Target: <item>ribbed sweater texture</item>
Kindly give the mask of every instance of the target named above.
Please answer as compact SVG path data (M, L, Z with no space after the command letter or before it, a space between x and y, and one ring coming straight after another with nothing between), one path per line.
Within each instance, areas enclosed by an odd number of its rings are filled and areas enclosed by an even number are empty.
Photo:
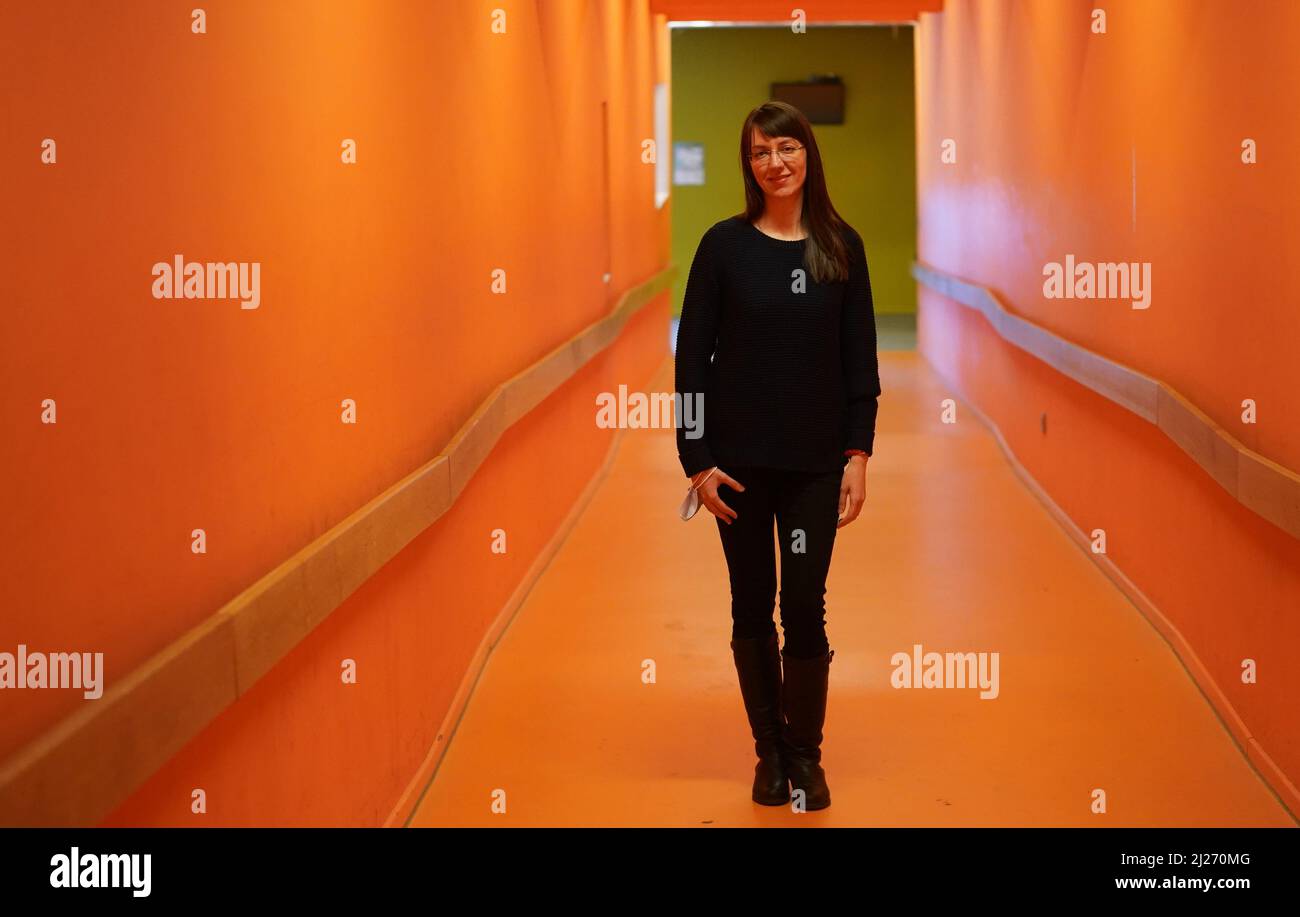
M849 280L824 284L814 282L802 262L807 240L777 240L738 216L715 223L703 234L690 267L677 336L675 366L675 394L694 403L677 418L678 458L687 477L709 467L748 466L819 472L842 469L848 460L843 450L856 448L872 454L880 389L875 318L865 248L859 233L847 226L845 236L850 254Z

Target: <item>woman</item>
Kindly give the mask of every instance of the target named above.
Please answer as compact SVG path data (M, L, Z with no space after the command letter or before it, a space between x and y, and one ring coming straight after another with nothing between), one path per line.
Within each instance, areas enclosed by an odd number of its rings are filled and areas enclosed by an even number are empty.
M802 792L806 811L831 804L820 753L831 651L824 629L825 583L837 528L856 520L864 502L867 458L871 455L880 390L873 305L863 240L837 213L829 200L822 164L811 126L803 114L784 102L767 102L750 112L742 128L740 161L746 192L746 212L715 223L702 237L689 273L677 338L675 384L678 395L694 400L703 435L688 439L686 427L677 426L678 458L705 506L715 515L729 572L733 626L731 644L743 699L758 753L752 796L759 804L780 805L791 800L790 785ZM780 612L786 647L779 653L773 612L777 592L772 530L775 518L781 558Z

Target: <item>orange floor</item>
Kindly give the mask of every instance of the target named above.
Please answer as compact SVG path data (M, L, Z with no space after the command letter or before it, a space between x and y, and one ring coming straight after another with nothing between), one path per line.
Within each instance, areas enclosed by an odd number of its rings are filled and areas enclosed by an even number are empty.
M714 517L705 510L685 524L674 515L685 487L671 430L627 430L605 480L490 657L443 759L410 822L415 826L760 826L1294 826L1294 822L1254 770L1166 643L1021 484L989 431L977 422L943 427L932 407L950 393L916 351L881 352L881 412L864 513L838 534L827 590L828 637L834 649L823 759L834 804L823 812L801 813L755 805L749 798L754 759L731 655L728 580ZM893 689L889 659L916 643L935 651L999 652L1000 696L988 701L970 689ZM672 391L671 357L650 389ZM1105 789L1108 812L1091 814L1093 788ZM654 660L657 679L642 683L642 661ZM505 813L493 813L494 794L505 799Z

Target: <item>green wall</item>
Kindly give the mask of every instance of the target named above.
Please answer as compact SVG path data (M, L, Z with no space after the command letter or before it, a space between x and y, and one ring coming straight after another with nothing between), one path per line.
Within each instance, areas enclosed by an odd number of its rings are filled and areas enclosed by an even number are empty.
M712 224L744 209L744 191L738 164L739 134L747 112L768 99L772 81L800 81L812 74L836 73L845 84L845 114L843 125L812 125L823 157L831 199L839 213L863 236L870 268L876 313L915 313L915 283L908 272L916 252L915 124L912 27L811 27L802 35L785 28L689 28L672 30L672 140L704 143L704 186L672 186L672 257L680 269L674 292L673 315L679 315L687 274L701 235Z

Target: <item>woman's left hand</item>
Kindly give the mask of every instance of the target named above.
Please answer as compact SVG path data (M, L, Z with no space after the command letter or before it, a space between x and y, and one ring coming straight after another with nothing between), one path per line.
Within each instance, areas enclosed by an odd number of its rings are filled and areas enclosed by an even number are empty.
M863 455L852 455L844 468L840 496L838 529L855 520L858 516L865 500L865 485L867 458Z

